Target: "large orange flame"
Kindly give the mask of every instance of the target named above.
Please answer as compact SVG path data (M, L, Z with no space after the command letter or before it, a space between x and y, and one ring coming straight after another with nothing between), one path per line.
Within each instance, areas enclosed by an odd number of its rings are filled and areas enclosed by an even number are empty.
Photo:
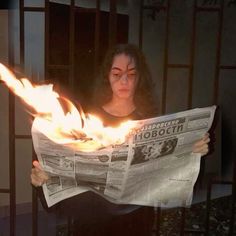
M0 79L18 96L27 104L35 110L34 127L56 143L71 145L75 148L84 151L93 151L99 148L106 147L112 144L122 144L134 126L131 121L124 122L118 128L104 127L102 121L97 117L90 114L86 116L83 112L79 112L72 102L67 99L62 97L53 90L53 84L45 85L33 85L28 79L24 78L18 80L14 74L6 67L0 63ZM59 100L63 100L68 105L68 112L65 113Z

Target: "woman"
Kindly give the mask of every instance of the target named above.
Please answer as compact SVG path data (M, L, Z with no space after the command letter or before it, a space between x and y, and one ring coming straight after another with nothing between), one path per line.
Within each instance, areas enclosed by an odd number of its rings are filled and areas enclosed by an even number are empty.
M100 83L99 87L96 91L95 102L95 108L90 111L96 114L103 120L104 125L115 126L121 122L130 119L143 119L157 115L157 111L152 92L154 86L152 82L149 70L146 63L145 58L140 50L136 46L128 44L118 45L107 53L101 70ZM127 217L140 220L142 208L132 205L118 205L109 202L92 192L87 192L65 200L58 204L63 211L63 215L71 215L71 212L75 212L72 216L79 220L78 232L82 235L112 235L116 235L115 232L109 232L110 228L106 233L107 225L111 225L111 220L122 217L127 220ZM34 160L31 176L31 181L34 186L40 186L48 180L48 176L42 169L38 162ZM207 133L204 138L194 144L193 152L197 152L203 155L207 154L208 150L208 144L210 140ZM132 233L132 227L121 232L116 231L117 235L144 235L148 235L147 232L142 232L143 227L141 221L138 225L137 222L135 227L137 231ZM97 232L100 225L100 233ZM136 226L141 225L140 229ZM90 234L87 232L90 230Z
M157 111L153 96L153 89L154 85L144 56L140 50L136 46L128 44L118 45L107 53L102 66L101 69L98 88L95 93L96 108L92 110L98 112L105 120L106 125L106 118L111 118L109 124L109 125L117 123L118 124L121 120L130 119L142 119L157 115Z

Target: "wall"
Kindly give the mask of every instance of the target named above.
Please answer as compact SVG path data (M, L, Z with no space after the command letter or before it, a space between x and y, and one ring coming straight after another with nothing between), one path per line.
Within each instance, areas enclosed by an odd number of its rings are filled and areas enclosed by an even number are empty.
M219 23L218 13L213 12L198 12L196 16L196 31L194 49L195 47L193 62L193 83L192 108L212 105L214 98L214 83L216 74L217 52L217 42ZM236 98L234 94L236 69L225 69L221 68L219 74L219 84L217 106L218 104L217 126L212 137L213 143L212 154L205 159L205 170L209 173L222 173L228 177L232 171L232 163L235 153L235 149L233 144L235 141L235 112L232 108L232 103ZM153 12L146 9L143 13L143 49L147 57L156 85L156 95L161 110L162 93L162 89L164 74L164 55L166 42L165 38L167 18L167 13L163 10ZM190 64L190 57L191 41L193 26L193 1L176 0L170 2L169 41L168 64ZM167 72L168 81L167 85L166 112L169 113L187 109L188 89L188 82L189 70L185 68L169 68ZM236 15L236 5L234 1L226 0L224 3L222 32L220 56L220 65L230 65L235 67L236 63L236 47L235 43ZM130 21L130 41L138 44L139 7L140 1L134 1L130 0L130 11L132 17ZM215 8L219 7L220 1L207 1L197 0L197 6ZM158 5L166 6L167 1L158 1L145 0L144 4L152 3Z

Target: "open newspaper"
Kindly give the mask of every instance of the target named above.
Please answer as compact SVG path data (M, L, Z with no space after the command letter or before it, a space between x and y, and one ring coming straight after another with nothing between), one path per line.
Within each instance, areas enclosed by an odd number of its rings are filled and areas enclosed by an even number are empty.
M113 145L94 152L81 152L65 145L54 143L32 125L32 134L34 147L39 161L43 168L50 176L49 182L43 185L43 190L47 203L49 207L64 199L68 198L86 191L94 191L108 200L114 203L125 204L134 204L159 207L168 207L187 206L191 204L193 192L193 188L198 176L200 167L200 154L192 153L192 149L193 145L197 140L201 139L210 128L212 124L216 107L199 108L182 112L134 122L136 122L137 129L135 133L128 138L126 142L120 145Z

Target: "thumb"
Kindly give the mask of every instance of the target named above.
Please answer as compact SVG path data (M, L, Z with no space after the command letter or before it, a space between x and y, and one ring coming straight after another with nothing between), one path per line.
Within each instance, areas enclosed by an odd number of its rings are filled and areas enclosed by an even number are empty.
M42 168L38 161L34 160L36 161L32 161L34 162L32 163L34 167L40 170L42 170Z

